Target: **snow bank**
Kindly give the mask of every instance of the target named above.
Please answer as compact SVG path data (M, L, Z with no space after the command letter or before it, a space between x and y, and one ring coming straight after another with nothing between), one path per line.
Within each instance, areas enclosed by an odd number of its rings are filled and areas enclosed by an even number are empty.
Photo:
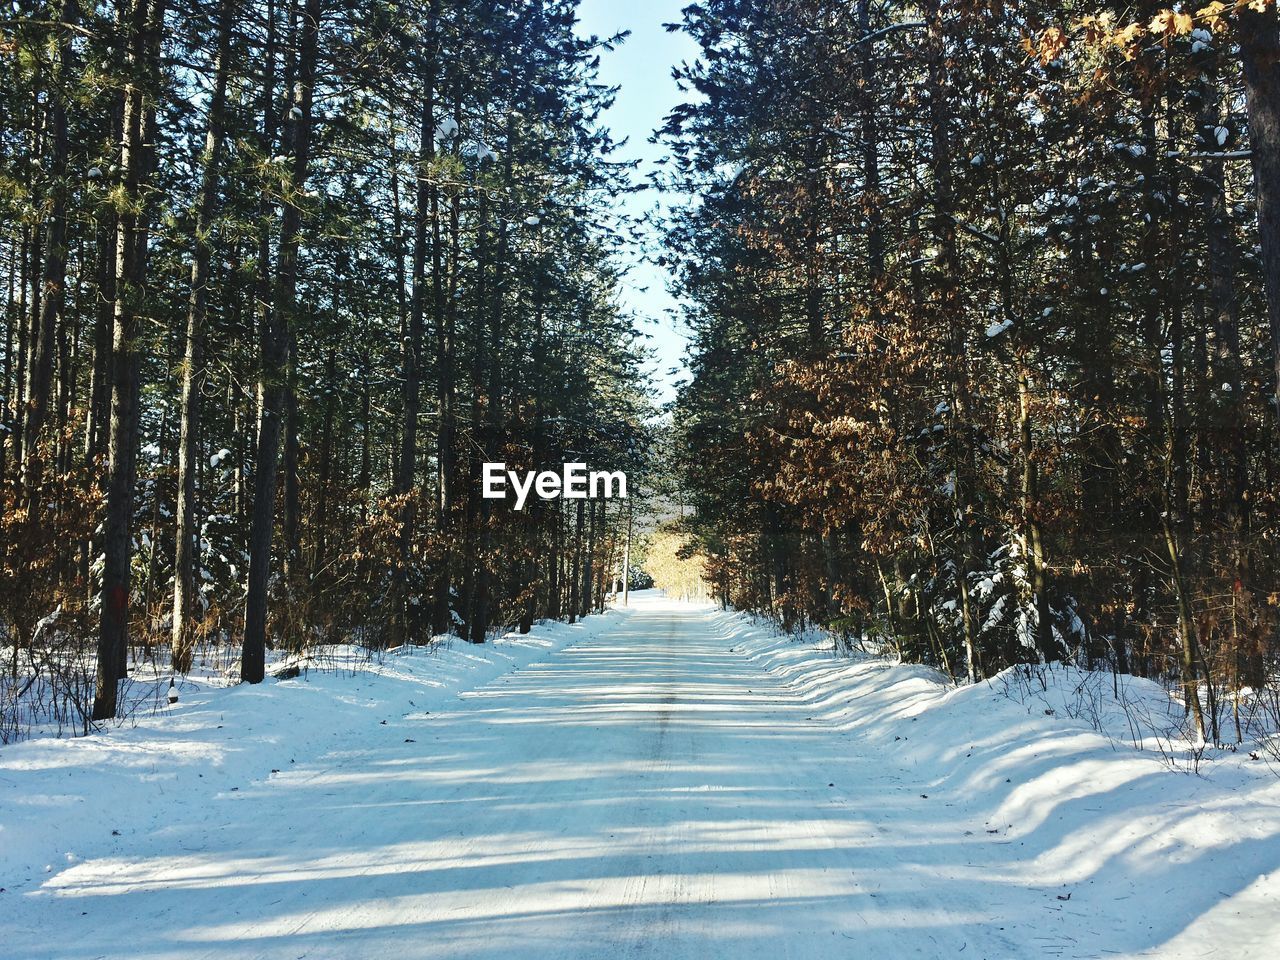
M811 709L810 716L849 740L838 748L877 753L953 826L954 841L995 844L999 849L972 854L974 879L996 876L1012 885L1054 890L1061 911L1080 914L1074 943L1054 946L1052 955L1199 957L1222 951L1233 956L1280 956L1280 780L1270 765L1243 752L1205 760L1196 776L1165 761L1176 746L1180 709L1155 683L1123 678L1058 668L1019 678L1013 670L985 683L955 689L933 670L869 657L844 657L811 641L783 637L738 613L718 614L716 631L733 653L781 678ZM1138 750L1159 740L1164 729L1162 750Z
M1133 702L1174 713L1162 691L1136 680L1117 697L1093 676L1066 671L954 689L926 668L836 656L817 642L783 638L737 614L634 594L635 614L614 612L573 627L552 624L490 646L402 652L374 665L337 650L337 670L251 687L185 689L178 708L129 728L72 741L38 740L0 749L0 959L322 957L329 960L390 955L408 959L613 956L734 957L1195 957L1272 960L1280 943L1280 779L1244 754L1206 761L1201 777L1172 769L1156 750L1137 751L1114 726Z
M489 644L474 646L456 639L430 647L403 647L375 661L353 648L336 648L323 656L324 670L309 669L298 678L227 687L216 677L182 683L180 703L139 721L135 728L122 727L76 739L39 738L0 747L0 918L17 903L16 898L48 881L49 876L84 859L137 855L154 847L164 849L166 830L179 821L200 818L210 801L288 774L291 766L320 763L333 768L371 744L399 743L422 730L422 719L449 706L458 695L616 625L631 612L612 610L574 624L539 622L529 635L508 634Z

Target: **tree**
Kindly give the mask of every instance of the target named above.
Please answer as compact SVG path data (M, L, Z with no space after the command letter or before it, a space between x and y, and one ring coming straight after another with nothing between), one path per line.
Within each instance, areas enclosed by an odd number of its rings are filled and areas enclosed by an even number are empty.
M117 688L132 658L168 656L178 671L239 646L244 678L263 679L268 647L299 653L319 643L423 643L451 630L472 638L569 612L568 556L580 556L577 615L602 603L603 572L617 561L621 512L592 507L580 538L550 503L518 514L508 505L481 502L475 478L484 455L524 468L580 459L611 469L644 469L649 433L640 337L618 309L616 252L628 227L613 210L628 181L600 115L613 93L595 80L598 54L617 40L578 36L569 0L426 0L401 5L243 0L172 6L146 0L109 9L56 1L4 21L0 126L0 278L6 287L0 355L0 492L5 530L28 531L3 553L0 635L17 637L13 670L48 654L33 626L56 612L67 676L94 689L99 720L130 709Z
M1154 4L1084 9L1037 3L981 6L947 3L864 5L694 3L681 26L703 47L678 78L699 96L674 110L662 132L672 151L671 186L698 198L671 218L667 244L693 332L692 380L677 400L675 431L696 516L689 525L711 581L734 604L774 615L785 627L816 620L842 638L875 635L905 655L975 679L1016 663L1073 659L1167 678L1210 737L1219 737L1218 714L1275 655L1275 566L1259 551L1276 522L1274 498L1264 494L1274 457L1274 341L1267 324L1266 117L1247 87L1265 84L1276 20L1270 5L1213 5L1185 14ZM1239 83L1239 59L1255 66Z
M192 616L195 597L196 517L196 486L203 375L205 325L207 317L213 229L221 174L226 126L225 108L237 0L220 0L217 17L217 51L215 56L213 88L209 106L201 182L194 219L194 251L183 362L177 488L172 635L175 665L182 670L190 669Z
M151 170L151 141L159 76L165 12L164 0L134 0L121 19L125 31L121 42L128 46L121 127L114 290L114 318L112 338L107 490L97 674L92 718L99 721L114 716L117 708L117 681L125 675L130 609L132 543L131 534L139 420L139 362L136 323L144 302L147 273L148 213L147 186Z

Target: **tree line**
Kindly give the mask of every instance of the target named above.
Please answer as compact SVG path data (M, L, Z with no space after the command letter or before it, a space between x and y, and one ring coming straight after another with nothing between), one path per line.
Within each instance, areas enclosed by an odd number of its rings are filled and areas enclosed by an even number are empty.
M4 708L74 664L86 721L116 716L130 663L159 651L181 673L210 645L240 649L240 677L262 681L269 647L345 641L385 647L451 632L477 643L495 626L582 615L599 605L622 552L625 521L616 502L538 502L519 514L480 497L480 464L496 460L527 469L574 461L635 471L648 450L641 341L618 305L616 249L627 237L612 210L629 177L598 117L614 94L595 79L600 54L619 38L581 38L568 0L116 0L18 0L0 20L0 262L5 288L0 395L0 646L8 647Z
M671 218L667 245L693 333L692 379L676 401L680 441L699 466L684 477L697 516L685 524L722 599L793 625L816 621L844 638L880 637L900 654L974 681L1017 663L1066 660L1180 683L1193 720L1208 739L1238 738L1249 698L1275 682L1279 588L1277 554L1280 358L1280 34L1274 2L1077 4L1047 2L706 0L686 8L682 25L702 50L678 75L690 95L661 131L672 149L667 183L696 197Z

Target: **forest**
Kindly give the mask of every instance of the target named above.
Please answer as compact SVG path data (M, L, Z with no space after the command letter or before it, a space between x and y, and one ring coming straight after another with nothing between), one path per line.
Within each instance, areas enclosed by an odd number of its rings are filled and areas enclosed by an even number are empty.
M1271 0L9 0L0 19L0 960L716 960L1125 958L1275 960L1280 942L1280 12Z
M597 610L625 544L624 507L601 499L500 510L479 495L480 463L497 460L527 468L574 460L634 471L645 459L652 430L640 369L644 343L617 300L617 249L630 229L612 210L629 181L599 116L613 95L594 75L611 41L577 36L572 2L441 0L389 4L359 0L18 0L0 23L0 258L5 287L0 404L0 643L9 655L0 707L6 739L22 733L22 698L73 729L126 711L119 690L137 662L169 663L182 675L196 659L238 666L244 681L262 681L269 648L297 650L340 640L383 649L451 632L479 644L493 628Z
M600 59L626 37L580 37L570 1L428 0L388 5L351 0L19 2L3 25L0 267L5 277L0 466L0 627L5 633L4 735L16 736L22 694L71 727L117 716L132 661L229 663L252 683L265 677L267 653L347 640L382 649L450 633L480 643L492 629L599 610L622 564L632 511L601 499L513 512L479 496L482 463L505 460L523 470L582 460L677 485L691 512L675 526L720 602L771 617L787 630L821 625L851 645L869 638L970 682L1017 663L1068 660L1177 686L1206 739L1241 738L1242 692L1276 690L1280 429L1280 47L1274 3L1112 4L729 0L688 5L679 24L701 53L673 70L685 96L655 135L668 153L656 185L670 198L659 252L690 329L689 379L663 420L646 389L644 336L618 293L641 227L617 211L636 183L602 117L616 92L597 78Z
M689 98L663 125L669 189L693 195L668 225L668 258L689 308L693 353L675 417L684 491L697 515L685 525L721 601L770 616L791 630L819 624L854 646L873 636L904 659L932 664L962 682L993 676L1012 664L1067 660L1086 668L1159 679L1180 692L1193 724L1209 742L1240 741L1249 715L1277 698L1280 502L1280 39L1273 2L1073 4L1046 2L723 2L691 4L679 26L697 41L701 56L678 71Z

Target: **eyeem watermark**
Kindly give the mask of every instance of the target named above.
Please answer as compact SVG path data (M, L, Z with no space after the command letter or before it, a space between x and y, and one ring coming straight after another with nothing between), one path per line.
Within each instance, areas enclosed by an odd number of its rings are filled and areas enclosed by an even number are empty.
M565 463L560 473L553 471L526 471L523 475L507 468L505 463L483 463L482 482L482 496L486 499L507 499L509 489L515 492L515 511L523 510L531 490L544 500L563 499L627 498L627 478L623 471L588 471L586 463Z

